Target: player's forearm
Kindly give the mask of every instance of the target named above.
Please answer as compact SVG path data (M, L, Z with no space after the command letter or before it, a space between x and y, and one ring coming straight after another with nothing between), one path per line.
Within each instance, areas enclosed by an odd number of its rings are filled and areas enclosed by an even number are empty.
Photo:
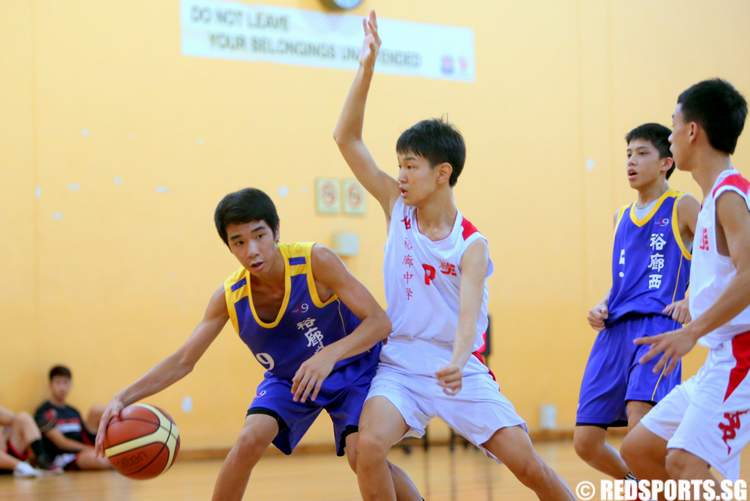
M131 385L120 392L117 396L122 402L126 406L159 392L175 383L192 371L193 365L182 361L181 362L179 352L171 355L152 368L143 376Z
M59 448L66 451L73 452L79 452L85 449L90 446L64 436L62 436L55 441L53 439L53 443Z
M479 317L483 298L483 291L489 263L488 247L481 241L476 241L466 251L461 261L463 271L460 288L460 306L457 330L452 357L452 364L463 367L470 357L477 334L477 321Z
M468 361L472 353L474 342L476 338L476 325L475 323L471 326L463 327L459 327L456 338L454 342L451 364L463 368Z
M352 333L329 345L325 349L329 351L336 361L342 360L362 353L372 348L375 344L384 339L389 335L391 328L391 323L384 311L367 316Z
M362 136L366 103L373 72L373 68L367 68L361 65L358 70L352 85L347 96L340 116L334 132L334 139L341 148L348 143L355 141L361 141Z
M702 315L691 323L688 327L693 336L697 339L711 332L732 319L750 305L750 270L746 270L739 273L734 277L725 290L712 306Z

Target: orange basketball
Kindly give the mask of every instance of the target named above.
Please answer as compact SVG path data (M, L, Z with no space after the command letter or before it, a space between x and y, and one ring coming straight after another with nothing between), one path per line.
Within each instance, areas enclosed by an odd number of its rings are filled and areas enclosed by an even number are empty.
M171 417L164 411L154 406L146 404L133 404L123 409L119 417L112 418L107 427L103 443L106 456L117 471L131 479L146 479L153 478L167 470L173 464L179 450L180 442L178 429Z

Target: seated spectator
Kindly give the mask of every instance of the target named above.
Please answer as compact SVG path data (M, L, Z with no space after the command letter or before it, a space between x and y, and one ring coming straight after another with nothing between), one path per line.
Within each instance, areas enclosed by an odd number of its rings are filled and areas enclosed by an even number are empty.
M67 404L66 400L72 385L72 374L69 368L58 364L49 370L49 382L50 398L41 404L35 412L35 419L44 437L43 442L46 453L52 458L55 465L66 470L91 470L106 469L112 467L106 458L97 457L94 451L95 438L99 420L103 409L99 408L92 408L85 421L77 409Z
M41 468L47 470L55 470L44 449L40 432L31 416L25 412L15 413L6 408L0 406L0 470L11 470L15 476L25 478L33 478L41 476L43 472L39 469L32 466L32 462Z

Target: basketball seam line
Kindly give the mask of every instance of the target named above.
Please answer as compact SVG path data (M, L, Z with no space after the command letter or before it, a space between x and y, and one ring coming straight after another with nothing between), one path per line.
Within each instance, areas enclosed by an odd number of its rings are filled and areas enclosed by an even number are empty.
M145 419L139 418L127 418L125 419L119 419L116 421L112 421L115 422L135 421L142 422L152 424L158 426L155 430L149 433L156 433L160 427L169 433L170 430L161 425L161 422L157 423ZM106 449L126 443L133 439L129 439L121 442L115 443L111 443L104 447ZM111 423L109 423L105 432L105 440L107 433L108 429Z
M135 471L129 473L128 475L134 475L139 473L149 467L159 456L166 447L166 443L171 436L171 431L172 425L170 420L170 428L168 431L167 438L162 444L161 448L148 463L139 469ZM169 459L167 457L167 462Z

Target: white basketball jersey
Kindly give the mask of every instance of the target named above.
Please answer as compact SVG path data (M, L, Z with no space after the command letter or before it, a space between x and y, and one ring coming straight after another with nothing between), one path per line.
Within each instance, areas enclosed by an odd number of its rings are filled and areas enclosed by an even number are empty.
M730 257L721 255L717 250L716 229L716 200L726 191L733 191L743 196L750 210L750 184L737 170L729 169L720 173L711 191L704 201L697 222L693 246L693 257L690 278L689 307L693 319L700 317L705 311L711 307L725 290L737 273ZM750 306L728 322L701 338L700 343L714 349L723 342L730 340L737 334L750 331Z
M393 326L391 337L394 341L414 339L427 341L452 349L457 332L460 301L461 261L466 248L478 239L486 239L475 227L458 212L452 230L446 238L434 242L420 232L415 208L405 204L400 196L392 208L384 259L385 287L388 314ZM488 323L487 311L488 293L485 279L481 306L476 325L476 335L472 350L481 348ZM492 263L490 259L487 276L492 273Z

